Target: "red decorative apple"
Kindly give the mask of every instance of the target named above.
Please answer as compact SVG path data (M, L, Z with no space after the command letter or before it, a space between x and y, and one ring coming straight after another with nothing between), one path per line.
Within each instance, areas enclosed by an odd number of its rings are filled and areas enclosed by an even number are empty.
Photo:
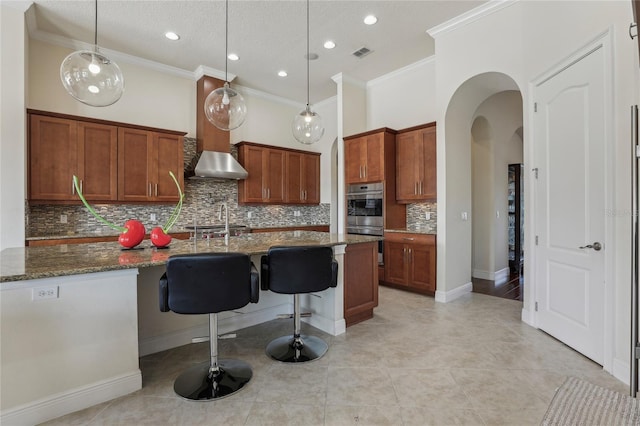
M128 248L132 248L136 246L141 243L144 238L146 230L144 226L141 222L137 220L132 219L127 221L126 220L124 227L126 230L120 234L118 240L120 244L124 247Z
M79 197L85 206L94 217L106 225L120 232L118 242L124 247L129 249L138 245L144 239L145 231L144 225L139 220L129 220L126 222L124 227L113 224L102 217L88 204L82 193L78 183L78 179L74 174L73 179L73 183Z
M181 209L184 197L184 195L174 174L170 171L169 173L177 187L179 195L179 201L164 226L160 227L156 227L151 231L150 236L152 243L159 248L168 246L172 239L168 232L178 219Z

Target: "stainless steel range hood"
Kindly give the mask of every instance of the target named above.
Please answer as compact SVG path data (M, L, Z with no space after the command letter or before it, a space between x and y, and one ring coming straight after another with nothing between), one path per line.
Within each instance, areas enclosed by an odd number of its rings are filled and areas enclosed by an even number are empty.
M209 151L202 151L199 159L194 169L195 177L206 178L237 179L247 179L248 173L229 152Z

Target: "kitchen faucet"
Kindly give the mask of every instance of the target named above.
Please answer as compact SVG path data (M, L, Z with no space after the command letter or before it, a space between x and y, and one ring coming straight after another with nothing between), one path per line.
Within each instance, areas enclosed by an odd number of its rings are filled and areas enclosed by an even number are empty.
M218 220L222 220L222 215L223 207L225 213L224 217L225 221L224 235L225 241L225 245L228 245L229 241L229 233L230 235L229 228L228 206L226 202L221 202L219 212L219 216Z

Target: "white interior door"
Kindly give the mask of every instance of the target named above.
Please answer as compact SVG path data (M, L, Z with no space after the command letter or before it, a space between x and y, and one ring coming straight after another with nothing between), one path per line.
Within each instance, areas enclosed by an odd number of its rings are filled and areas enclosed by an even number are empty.
M537 109L533 118L535 160L537 168L535 226L537 239L536 254L536 283L537 323L540 328L598 363L603 364L604 359L605 255L605 133L604 52L601 46L537 86L534 92Z

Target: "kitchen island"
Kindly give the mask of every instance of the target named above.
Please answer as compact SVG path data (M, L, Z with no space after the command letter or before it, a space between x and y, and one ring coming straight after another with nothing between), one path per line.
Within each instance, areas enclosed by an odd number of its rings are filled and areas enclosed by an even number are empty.
M241 235L231 238L227 246L223 240L173 241L168 249L151 248L148 241L143 242L139 250L122 250L118 244L111 242L7 249L0 252L1 391L0 424L33 424L88 407L140 389L142 381L138 361L139 356L189 343L191 338L207 334L206 317L161 313L158 308L158 280L170 255L209 252L241 252L250 254L255 265L270 247L280 245L331 245L340 270L337 287L303 298L302 306L313 314L308 323L334 336L345 332L344 306L345 288L345 248L355 245L376 244L378 237L297 231ZM261 291L259 303L220 316L220 334L274 319L276 314L293 312L291 296ZM372 262L378 263L372 250Z

